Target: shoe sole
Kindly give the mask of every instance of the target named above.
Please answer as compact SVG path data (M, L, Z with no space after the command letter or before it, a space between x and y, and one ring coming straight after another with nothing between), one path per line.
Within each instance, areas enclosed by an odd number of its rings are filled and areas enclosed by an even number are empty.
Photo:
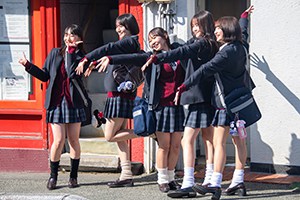
M197 187L193 186L192 185L192 189L196 192L202 195L205 195L206 193L207 192L203 191Z
M192 198L197 196L197 194L193 192L183 193L175 193L171 192L173 193L168 193L167 196L173 198L180 198L185 197Z

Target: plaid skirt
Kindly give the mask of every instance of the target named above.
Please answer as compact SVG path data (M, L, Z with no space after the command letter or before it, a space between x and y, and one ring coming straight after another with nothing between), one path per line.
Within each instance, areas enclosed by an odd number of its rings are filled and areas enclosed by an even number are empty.
M67 102L65 98L63 98L60 106L54 107L47 110L46 115L46 122L49 123L73 123L82 122L86 121L86 117L84 108L68 108L68 106Z
M225 109L217 109L215 112L215 113L212 123L213 126L229 126L231 121L234 119L230 119L230 118Z
M184 129L183 123L184 121L184 113L183 106L163 106L165 107L159 106L156 110L155 108L155 112L157 123L157 125L156 130L160 132L172 133L175 132L182 132Z
M185 119L184 126L194 128L205 128L209 127L212 123L213 117L215 112L215 108L212 106L208 104L204 103L199 103L195 104L190 104L188 107L187 113Z
M104 110L104 117L107 118L125 118L132 119L133 117L132 113L134 102L135 101L126 98L118 97L109 97L111 98L107 98Z

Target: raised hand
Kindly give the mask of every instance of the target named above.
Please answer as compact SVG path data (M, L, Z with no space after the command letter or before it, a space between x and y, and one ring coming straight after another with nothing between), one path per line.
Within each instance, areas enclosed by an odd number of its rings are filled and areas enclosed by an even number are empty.
M109 66L109 61L110 61L108 57L106 56L103 57L96 62L98 63L97 66L94 68L98 69L98 71L99 73L104 72L106 71L108 64Z
M27 62L28 61L24 52L23 51L23 56L20 58L18 62L24 66L25 66L25 65Z
M76 69L75 68L76 75L81 75L83 73L84 67L84 66L88 61L85 57L84 59L80 61Z
M96 67L95 66L94 62L91 62L89 66L86 71L85 70L84 76L87 77L91 74L92 70Z
M254 5L252 5L246 9L245 12L248 12L246 13L251 14L252 13L254 9Z
M155 55L151 55L149 59L147 61L141 68L142 71L144 72L149 65L152 64L154 59Z

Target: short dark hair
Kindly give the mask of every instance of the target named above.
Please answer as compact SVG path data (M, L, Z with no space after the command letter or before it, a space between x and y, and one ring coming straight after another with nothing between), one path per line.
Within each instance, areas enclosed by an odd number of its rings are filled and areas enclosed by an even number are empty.
M126 14L128 13L120 15L116 18L116 22L118 21L120 24L121 25L125 27L132 35L137 35L139 32L139 28L136 18L131 14Z
M226 42L241 41L242 37L241 28L237 19L238 18L236 18L232 16L225 16L220 18L216 21L215 26L220 28L223 32L223 42L228 43Z

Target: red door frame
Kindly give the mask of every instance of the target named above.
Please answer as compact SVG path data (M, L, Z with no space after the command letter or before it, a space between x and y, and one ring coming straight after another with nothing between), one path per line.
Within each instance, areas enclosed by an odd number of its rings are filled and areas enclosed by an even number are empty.
M46 84L39 81L39 80L32 78L32 93L29 97L29 101L0 101L0 161L0 171L46 171L49 169L48 160L50 141L49 129L45 121L45 110L43 106L45 95ZM47 0L42 0L38 1L34 0L30 0L29 5L29 12L31 27L31 36L30 41L31 49L31 61L41 67L47 55L53 47L59 46L60 40L60 31L59 0L55 0L51 1Z

